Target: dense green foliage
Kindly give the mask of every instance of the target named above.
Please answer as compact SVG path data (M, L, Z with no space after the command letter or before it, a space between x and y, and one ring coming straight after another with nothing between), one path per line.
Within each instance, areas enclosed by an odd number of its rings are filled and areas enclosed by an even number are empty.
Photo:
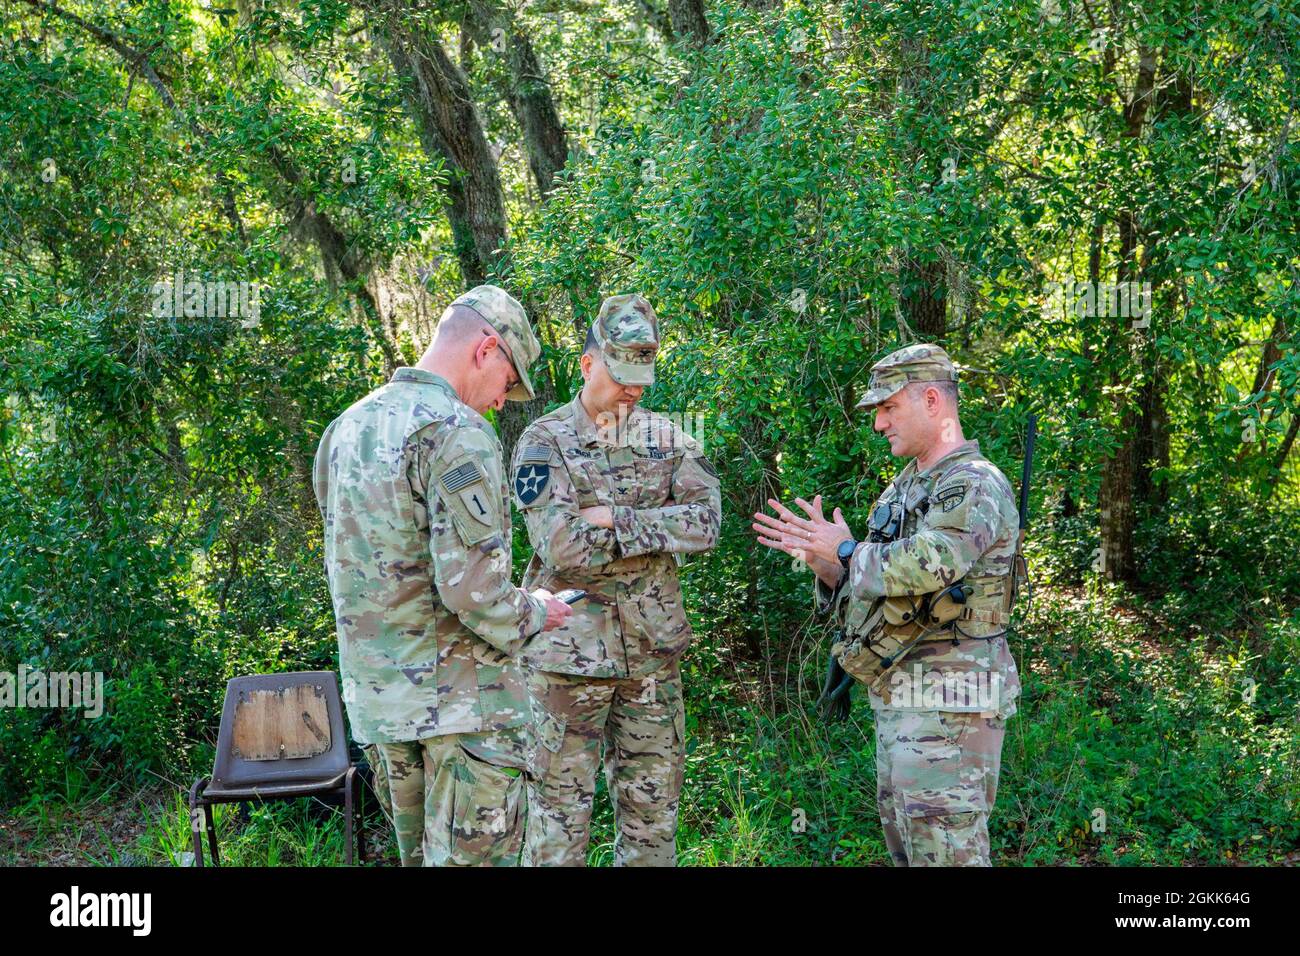
M1016 481L1027 413L1040 419L1030 558L1038 590L1012 641L1026 692L1008 732L993 841L1001 862L1276 862L1299 844L1300 500L1292 448L1300 415L1300 206L1295 109L1300 19L1291 5L1254 0L1112 4L1103 12L1067 2L704 3L712 35L701 45L646 17L656 4L552 2L512 13L529 31L568 135L569 161L546 197L528 176L532 152L505 97L507 61L466 27L473 5L447 1L405 15L459 58L497 164L509 238L493 268L535 310L552 403L576 388L578 336L606 294L640 290L664 318L667 340L647 406L688 416L724 480L722 544L684 570L697 641L684 660L691 742L680 839L684 863L882 863L870 714L860 700L849 724L827 729L812 712L827 636L809 611L809 575L755 545L747 517L770 496L825 495L856 528L898 463L854 406L873 360L908 340L937 337L964 366L963 428ZM97 721L59 710L0 710L0 804L46 841L95 798L160 776L180 784L209 767L225 679L248 672L337 667L310 472L316 440L328 421L426 346L438 310L466 284L446 189L459 172L419 125L365 3L267 1L222 14L186 0L57 5L27 0L6 7L0 38L0 667L104 672L109 706ZM336 861L339 835L297 810L257 811L232 852L247 863ZM260 320L154 314L152 287L177 275L261 283ZM1060 304L1053 283L1149 283L1150 314L1117 316ZM132 852L169 859L187 845L184 814L168 793ZM610 861L608 809L598 813L592 860Z

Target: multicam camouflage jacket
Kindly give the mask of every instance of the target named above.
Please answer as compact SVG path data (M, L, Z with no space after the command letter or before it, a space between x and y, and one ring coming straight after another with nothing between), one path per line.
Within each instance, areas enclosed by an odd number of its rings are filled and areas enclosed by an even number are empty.
M646 677L681 655L691 638L677 573L677 555L714 548L721 524L721 494L716 474L696 441L657 413L635 407L622 428L599 429L578 398L531 423L519 439L512 463L516 501L523 512L534 554L525 573L525 587L582 588L588 592L566 624L529 643L521 659L537 670L595 677ZM580 518L580 508L611 506L614 528L602 529Z
M526 693L515 657L527 638L540 632L546 617L545 604L511 584L511 522L500 444L488 421L461 402L447 380L418 368L400 368L389 382L349 408L326 429L315 458L314 487L324 521L325 563L336 616L342 683L353 736L360 743L393 743L446 734L498 730L528 723Z
M980 454L977 440L966 442L921 474L914 458L885 490L872 510L895 503L902 510L903 522L897 539L889 542L861 542L853 554L849 573L834 590L815 580L816 604L820 613L834 609L841 629L850 637L879 624L879 599L888 596L929 594L961 581L974 587L969 618L956 622L960 630L944 631L917 645L898 666L908 673L938 671L943 674L996 674L1000 689L998 707L949 703L935 709L950 711L993 710L1008 718L1013 713L1021 685L1004 636L991 637L1005 631L1007 594L1017 547L1018 514L1011 486L1000 470ZM889 683L881 696L871 695L873 708L890 701Z

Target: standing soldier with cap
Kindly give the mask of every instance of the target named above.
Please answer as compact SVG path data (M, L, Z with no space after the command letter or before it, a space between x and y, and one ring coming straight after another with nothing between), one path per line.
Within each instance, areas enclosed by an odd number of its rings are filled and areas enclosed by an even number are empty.
M457 298L440 317L434 340L415 367L398 368L391 381L350 407L326 428L316 455L314 485L325 524L325 562L336 615L343 693L354 739L374 746L376 773L388 794L402 865L510 865L517 860L521 838L521 797L528 745L528 711L523 679L514 657L530 637L564 622L571 610L544 591L529 593L512 586L509 500L499 441L481 412L534 397L527 370L541 350L520 303L496 286L482 285Z
M876 722L878 800L886 844L896 865L990 865L987 820L994 806L1006 719L1013 715L1020 682L1005 638L1018 555L1017 509L1007 477L979 453L978 442L965 440L958 418L956 372L943 348L922 343L893 352L872 367L869 389L857 407L875 408L875 430L885 435L895 456L912 458L875 504L866 541L855 540L838 507L827 521L818 495L811 502L795 499L809 517L801 517L774 500L768 502L780 517L755 514L760 542L805 560L815 573L818 610L835 609L841 632L832 652L844 671L868 685Z
M535 553L525 573L525 586L584 589L587 594L566 624L524 648L534 723L534 779L530 779L525 861L537 865L584 865L601 747L616 818L615 865L674 865L677 808L684 770L684 708L678 660L691 638L677 573L679 555L713 548L720 530L721 502L718 478L697 443L665 417L636 407L645 386L652 384L659 339L657 318L648 302L638 294L606 298L589 333L580 364L585 386L570 403L532 422L519 439L512 464L515 491Z

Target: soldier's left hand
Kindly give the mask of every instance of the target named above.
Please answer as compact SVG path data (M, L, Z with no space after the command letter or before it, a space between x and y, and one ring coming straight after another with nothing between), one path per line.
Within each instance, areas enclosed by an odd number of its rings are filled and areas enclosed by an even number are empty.
M759 542L803 560L812 566L832 564L838 566L837 548L842 541L854 538L839 508L833 510L833 520L827 520L823 513L821 495L816 495L811 503L801 498L795 498L795 504L806 512L808 517L800 516L775 499L768 499L768 505L778 514L775 518L762 512L754 513L756 521L752 528L759 534Z
M578 510L579 517L596 527L608 529L613 529L613 516L612 509L608 506L592 506Z

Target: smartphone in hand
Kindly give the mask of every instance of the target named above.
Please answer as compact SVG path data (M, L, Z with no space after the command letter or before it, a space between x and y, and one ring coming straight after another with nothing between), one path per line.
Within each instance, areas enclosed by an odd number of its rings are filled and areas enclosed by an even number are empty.
M587 593L584 589L569 588L554 594L554 598L571 606L586 597Z

